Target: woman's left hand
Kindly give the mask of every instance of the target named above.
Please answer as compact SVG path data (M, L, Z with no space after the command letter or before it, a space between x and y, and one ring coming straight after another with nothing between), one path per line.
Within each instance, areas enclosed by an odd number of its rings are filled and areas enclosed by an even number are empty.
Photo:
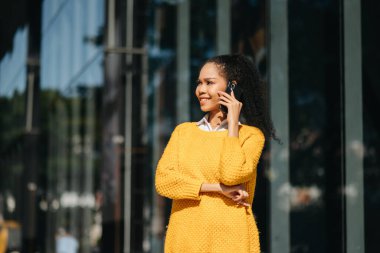
M224 105L228 108L227 120L229 125L232 124L238 125L240 113L242 108L243 104L235 98L234 93L232 90L231 95L223 91L218 91L220 102L219 100L219 104Z
M239 205L243 205L244 206L249 207L250 205L246 200L249 196L248 192L247 192L245 187L244 184L229 186L225 185L221 183L219 184L220 188L220 193L221 193L225 196L231 199Z

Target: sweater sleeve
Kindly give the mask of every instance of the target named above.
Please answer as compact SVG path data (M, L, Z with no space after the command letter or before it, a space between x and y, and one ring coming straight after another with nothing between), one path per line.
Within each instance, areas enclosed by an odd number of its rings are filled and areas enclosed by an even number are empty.
M251 135L242 142L238 137L225 137L222 149L219 168L220 182L226 185L235 185L243 183L249 181L253 177L256 172L257 166L259 160L264 146L265 138L262 132L259 130Z
M156 191L161 195L168 198L173 199L189 199L200 200L199 192L203 181L184 176L179 170L178 152L179 146L179 128L178 125L173 132L169 141L165 149L163 154L158 163L156 171L155 182Z

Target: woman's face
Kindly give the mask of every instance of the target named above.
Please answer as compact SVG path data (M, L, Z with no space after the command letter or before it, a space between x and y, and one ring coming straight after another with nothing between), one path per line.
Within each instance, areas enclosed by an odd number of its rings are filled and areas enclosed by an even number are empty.
M197 87L195 93L200 103L200 107L202 111L206 112L211 111L219 111L219 96L217 91L226 91L227 83L224 77L219 74L219 71L215 63L206 63L202 68L199 74L197 83Z

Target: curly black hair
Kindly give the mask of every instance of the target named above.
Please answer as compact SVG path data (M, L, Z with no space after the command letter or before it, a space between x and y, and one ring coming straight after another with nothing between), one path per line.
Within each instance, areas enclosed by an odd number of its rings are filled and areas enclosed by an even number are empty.
M272 122L270 118L268 101L267 90L264 83L261 79L257 68L254 62L244 55L237 54L235 55L221 55L210 58L204 63L202 67L208 63L214 63L217 67L221 76L222 76L228 81L236 81L237 85L242 93L240 99L243 104L241 115L243 123L252 126L259 128L263 133L267 140L272 139L280 141L276 135Z

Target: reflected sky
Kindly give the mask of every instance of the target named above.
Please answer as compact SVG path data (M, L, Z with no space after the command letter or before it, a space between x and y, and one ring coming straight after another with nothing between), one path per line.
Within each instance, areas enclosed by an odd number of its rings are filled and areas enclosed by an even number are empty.
M28 28L24 27L17 30L13 40L13 50L5 55L0 62L0 96L4 96L11 97L16 90L20 93L24 92L26 85L27 52L28 44Z
M73 95L71 87L78 85L90 87L99 86L103 83L103 69L102 65L103 57L103 47L99 42L103 31L104 21L104 0L64 1L60 1L43 1L43 8L42 33L41 59L41 85L42 89L55 89L66 95Z

